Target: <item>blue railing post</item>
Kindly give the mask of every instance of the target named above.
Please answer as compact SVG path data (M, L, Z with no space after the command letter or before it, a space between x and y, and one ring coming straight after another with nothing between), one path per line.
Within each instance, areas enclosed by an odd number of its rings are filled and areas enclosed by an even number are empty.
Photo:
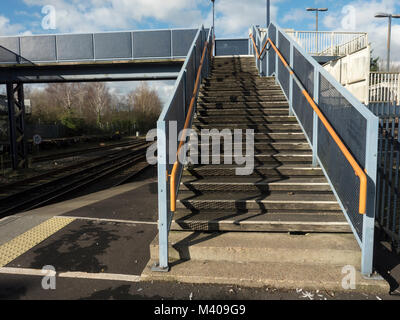
M366 154L365 167L368 179L367 194L367 208L366 213L363 218L362 247L362 251L361 272L364 277L371 277L373 273L374 242L375 218L377 176L378 150L379 119L375 117L369 117L367 124L367 131Z
M159 262L152 267L152 271L167 272L169 271L168 260L168 227L169 223L168 218L168 188L167 184L168 180L167 166L169 159L167 159L168 151L167 153L166 134L166 121L157 121L157 148L158 170L158 204L159 218L158 222L159 238Z
M275 54L275 80L277 84L279 81L279 77L278 79L279 74L278 65L279 58L277 54ZM279 32L277 27L276 30L276 47L279 48Z
M289 116L293 116L294 115L293 110L293 82L294 80L292 76L289 76ZM293 71L294 68L294 48L292 43L290 43L290 66Z
M318 130L319 120L318 116L314 110L313 112L313 130L312 157L312 166L317 167L318 165ZM319 87L320 75L318 71L318 69L314 63L314 100L317 105L319 104Z

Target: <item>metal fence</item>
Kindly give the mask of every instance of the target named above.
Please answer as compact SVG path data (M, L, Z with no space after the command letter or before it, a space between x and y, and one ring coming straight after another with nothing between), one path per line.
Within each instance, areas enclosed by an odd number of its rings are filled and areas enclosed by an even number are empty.
M317 31L319 32L311 31L301 31L287 30L285 33L295 40L308 54L313 55L343 56L354 52L366 47L368 44L368 34L363 32L331 32Z
M400 137L399 132L400 106L390 103L377 103L367 106L375 115L379 117L379 133L378 156L377 196L376 211L376 223L385 234L391 239L393 244L399 249L400 243L400 204L399 180L400 162Z
M215 56L240 55L249 55L249 48L250 46L249 39L245 38L247 39L219 39L215 40Z
M0 51L0 64L59 62L74 61L93 61L149 59L155 59L182 58L186 57L189 49L197 30L195 29L174 29L170 30L154 30L77 34L39 35L31 36L9 37L0 37L0 44L5 50Z
M371 72L369 82L369 99L370 103L389 103L393 102L398 105L400 105L400 73L388 72Z
M252 30L258 50L264 47L267 40L270 44L265 53L255 60L260 73L269 76L274 75L288 99L290 107L290 113L295 115L313 151L313 164L322 168L362 250L362 273L370 276L373 272L374 227L377 172L378 126L378 118L362 104L324 69L318 63L308 52L315 51L311 47L306 51L292 38L276 25L271 24L268 29L267 35L262 42L258 29L254 26ZM361 177L355 175L356 170L366 176L365 215L361 209L362 197ZM272 44L277 48L278 53L275 53ZM288 66L282 60L278 55L281 55ZM261 61L266 60L266 67ZM358 171L353 167L357 165Z
M208 76L210 69L210 63L212 52L212 40L213 33L211 28L208 32L203 27L198 30L177 80L176 81L174 90L170 100L165 106L161 114L157 123L157 148L158 170L158 202L159 224L159 262L157 266L154 266L153 270L158 271L164 271L168 270L168 235L173 217L173 213L171 207L170 195L171 191L170 185L172 170L177 159L177 147L180 141L187 141L188 137L185 135L180 135L185 126L186 121L190 129L195 111L195 104L200 83L203 78ZM178 194L184 161L180 161L176 170L177 176L174 180L175 196ZM192 99L194 102L193 109L189 109ZM204 53L204 61L201 66L201 60Z

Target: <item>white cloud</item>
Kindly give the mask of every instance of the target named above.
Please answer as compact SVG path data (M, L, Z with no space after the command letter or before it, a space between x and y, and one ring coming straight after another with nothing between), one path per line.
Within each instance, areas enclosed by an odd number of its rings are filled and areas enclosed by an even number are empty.
M386 59L387 37L388 23L387 19L380 19L374 18L374 15L379 12L395 12L396 6L396 0L384 0L378 1L374 0L370 1L358 0L347 3L355 8L356 24L356 31L367 32L372 46L374 56L378 56L384 60ZM400 64L400 37L398 36L400 33L400 25L393 19L392 36L392 60ZM335 12L328 12L323 20L324 26L332 30L341 30L341 20L343 17L341 11Z
M19 34L23 32L25 28L22 25L18 24L11 24L9 19L7 17L0 15L0 35L4 36L5 35L12 35Z
M186 27L200 26L203 22L205 18L202 14L195 0L154 0L150 1L146 0L92 0L86 1L84 5L79 1L73 0L72 3L65 0L23 0L28 5L34 5L39 6L52 5L56 8L57 20L57 31L62 32L83 32L106 31L112 29L130 29L139 27L147 19L169 24L173 26Z
M239 36L248 37L248 30L253 24L256 25L265 26L266 22L266 4L265 0L254 0L250 2L241 0L221 0L216 2L216 31L217 37L232 37ZM278 10L276 3L280 1L273 1L271 5L271 16L272 20L276 21Z

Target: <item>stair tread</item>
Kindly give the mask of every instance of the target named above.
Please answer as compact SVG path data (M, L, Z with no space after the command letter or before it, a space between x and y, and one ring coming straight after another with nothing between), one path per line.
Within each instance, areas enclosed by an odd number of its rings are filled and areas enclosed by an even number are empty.
M278 178L270 178L262 179L254 177L242 176L244 177L226 177L222 181L220 177L207 177L203 179L198 179L190 176L182 177L182 183L199 184L205 184L209 183L225 185L230 184L235 184L262 185L266 184L271 185L295 185L293 184L302 185L329 185L329 184L325 177L304 178L300 177L293 177L277 179Z
M337 204L337 201L333 193L316 194L312 194L292 192L280 193L276 192L272 192L269 194L258 192L217 192L202 194L199 195L191 191L180 191L178 199L180 201L221 201L225 202L229 201L242 202L263 202L296 203L324 203Z
M347 226L348 224L342 212L326 212L324 215L317 212L311 213L301 213L301 214L294 212L290 213L286 212L265 213L259 212L235 213L231 211L227 211L203 212L195 213L177 210L177 211L174 215L173 221L176 223L183 222L196 221L200 222L203 221L236 224L246 224L263 223L267 224L277 222L286 223L290 222L301 223L312 223L319 224L336 223L343 226Z

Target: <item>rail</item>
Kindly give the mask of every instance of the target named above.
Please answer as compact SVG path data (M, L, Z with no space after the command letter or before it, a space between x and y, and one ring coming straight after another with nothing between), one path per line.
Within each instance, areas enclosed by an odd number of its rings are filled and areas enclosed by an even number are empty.
M308 53L312 55L346 55L365 47L368 45L368 34L364 32L341 32L335 31L331 32L323 31L301 31L287 30L286 33L290 36Z
M400 105L400 73L392 72L370 72L369 97L370 103L390 103L394 102L395 104Z
M298 38L290 36L275 24L271 23L261 38L259 29L253 26L250 35L252 45L251 50L255 58L256 65L261 76L274 76L280 86L289 103L289 114L295 116L312 149L312 166L319 166L327 179L338 202L362 250L362 274L367 275L373 274L373 260L377 169L378 132L379 122L378 118L362 104L345 88L332 77L311 55L315 50L301 48ZM357 33L343 33L352 37L364 35ZM343 39L340 44L347 44Z
M302 94L304 95L310 105L316 113L328 131L331 136L355 171L355 174L359 177L360 181L359 214L366 214L367 183L367 179L366 175L360 166L351 154L329 122L315 103L306 90L296 75L275 45L268 37L261 52L259 54L254 38L252 34L250 36L252 40L253 45L259 58L260 58L266 47L269 42L280 59L291 75L301 89Z
M153 268L153 271L168 271L168 236L176 206L176 197L179 191L179 186L184 164L186 153L183 154L184 159L180 159L179 156L188 137L188 133L195 113L196 103L200 84L203 78L208 76L210 69L210 63L215 40L213 37L213 31L211 27L208 31L202 26L197 32L175 84L173 92L170 99L164 108L157 122L157 144L158 178L159 248L159 260Z
M207 46L208 42L206 40L204 47L200 64L197 73L194 91L190 102L189 109L188 113L185 120L185 123L182 135L185 136L193 115L193 112L195 101L196 100L200 82L202 69L207 50ZM175 213L176 209L176 196L177 194L176 189L176 185L177 173L179 165L179 154L181 150L185 140L181 140L177 152L177 159L174 164L171 174L169 175L170 179L170 207L171 205L170 211Z

